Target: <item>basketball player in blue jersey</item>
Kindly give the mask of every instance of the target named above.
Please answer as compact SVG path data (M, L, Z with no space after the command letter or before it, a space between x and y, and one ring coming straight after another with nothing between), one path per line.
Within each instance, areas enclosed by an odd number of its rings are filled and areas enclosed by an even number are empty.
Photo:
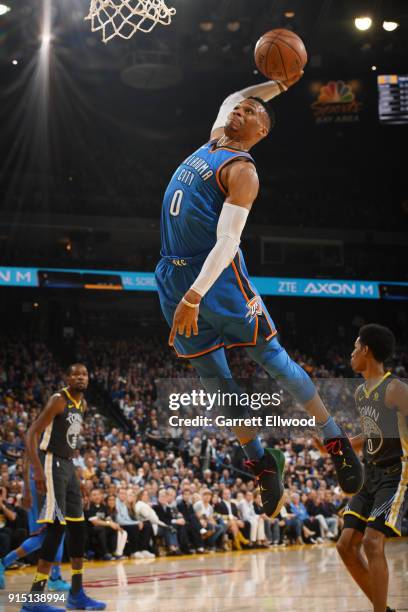
M329 415L310 378L288 355L277 339L275 325L258 292L249 279L243 255L238 246L252 205L258 195L259 183L254 160L249 152L251 148L268 135L275 122L265 103L299 80L299 76L285 83L268 82L245 89L228 97L222 105L208 142L191 155L178 167L170 181L164 196L161 219L161 258L155 271L162 311L171 329L169 344L174 347L179 357L190 360L208 391L230 390L234 387L224 349L239 346L246 347L246 352L299 401L316 421L336 469L339 482L345 493L356 493L363 484L362 467L346 435ZM272 517L276 516L283 502L284 454L276 449L264 449L254 428L233 429L248 458L247 465L259 482L265 512Z
M26 556L40 549L45 539L46 526L37 522L39 513L37 496L33 474L26 456L24 458L24 483L23 506L28 512L28 523L30 536L16 549L10 552L0 560L0 589L5 589L5 580L4 573L7 568ZM55 557L55 562L51 569L51 573L47 585L49 591L65 591L69 590L70 586L69 582L64 581L61 575L61 564L63 555L65 535L64 533Z

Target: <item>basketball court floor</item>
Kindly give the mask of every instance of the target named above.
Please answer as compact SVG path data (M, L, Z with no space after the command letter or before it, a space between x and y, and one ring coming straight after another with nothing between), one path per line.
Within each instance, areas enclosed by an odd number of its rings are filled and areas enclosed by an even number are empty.
M90 596L107 601L107 610L125 612L140 610L144 612L179 612L206 611L210 612L239 611L284 611L321 612L325 611L370 612L370 605L343 568L333 544L318 546L303 546L252 552L215 554L117 562L91 562L86 565L85 583ZM387 545L390 573L390 589L389 604L399 612L408 609L408 538L397 540L390 540ZM7 590L14 593L29 590L34 568L7 572ZM6 603L7 592L2 593L3 610L17 610ZM64 565L63 571L65 578L69 577L69 565Z

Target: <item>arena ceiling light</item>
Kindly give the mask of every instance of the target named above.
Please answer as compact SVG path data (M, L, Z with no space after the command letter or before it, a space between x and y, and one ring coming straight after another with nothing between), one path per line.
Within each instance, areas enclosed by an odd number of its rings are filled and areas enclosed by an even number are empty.
M369 29L372 25L372 21L371 17L365 16L361 16L356 18L355 17L354 23L356 28L361 31L365 31Z
M399 25L398 22L392 21L384 21L382 25L383 29L389 32L391 32L397 29Z
M8 6L4 4L0 4L0 16L5 14L11 10L12 9Z

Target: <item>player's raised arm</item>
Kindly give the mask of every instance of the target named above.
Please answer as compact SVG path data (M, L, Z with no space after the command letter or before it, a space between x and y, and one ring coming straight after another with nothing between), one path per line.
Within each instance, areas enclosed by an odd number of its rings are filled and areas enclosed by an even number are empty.
M196 336L199 330L197 325L199 305L202 298L214 284L224 269L228 267L237 253L248 215L259 189L259 182L255 167L250 163L243 161L237 161L228 167L224 179L227 190L227 196L220 215L217 227L217 240L215 245L208 255L197 278L178 306L175 312L169 339L170 346L174 345L174 340L177 333L190 337L192 331Z
M303 74L303 72L297 76L284 82L274 81L268 81L256 85L250 86L232 94L227 97L222 104L215 122L211 130L210 140L217 139L223 136L224 132L224 127L226 123L228 116L232 111L234 107L248 97L258 97L267 102L286 91L300 79Z
M42 433L52 421L56 415L60 414L64 411L65 405L65 400L60 393L55 393L48 401L44 409L30 427L26 435L26 452L34 471L34 478L38 492L43 495L46 493L46 484L44 472L38 454L38 448L39 438Z

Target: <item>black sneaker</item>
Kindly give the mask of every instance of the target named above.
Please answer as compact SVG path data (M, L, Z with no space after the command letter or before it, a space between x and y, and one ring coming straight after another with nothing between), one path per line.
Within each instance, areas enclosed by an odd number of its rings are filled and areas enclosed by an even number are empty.
M363 485L364 479L363 467L355 452L347 435L342 429L342 436L325 439L324 444L326 450L333 462L335 467L339 484L342 490L347 494L353 495L359 492Z
M396 610L394 609L392 609L388 606L387 605L386 612L396 612Z
M256 478L259 484L263 507L263 511L271 518L276 517L279 513L284 501L284 485L283 481L285 461L285 457L282 451L276 449L266 448L264 455L260 460L249 460L244 463Z

